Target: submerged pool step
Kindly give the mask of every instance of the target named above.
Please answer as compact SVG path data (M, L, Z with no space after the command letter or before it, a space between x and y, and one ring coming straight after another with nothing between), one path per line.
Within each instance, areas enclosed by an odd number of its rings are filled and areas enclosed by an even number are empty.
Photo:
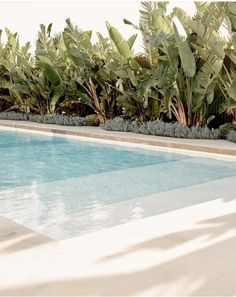
M78 226L74 232L77 234L83 233L88 228L89 222L83 222L87 215L80 216L82 213L97 216L98 220L94 224L92 228L100 228L107 224L107 220L114 222L110 214L116 212L116 205L123 201L127 201L128 205L133 207L135 198L165 195L164 192L178 189L183 190L194 185L203 185L213 181L220 181L224 178L236 175L236 168L229 162L216 161L203 158L191 158L172 162L171 164L165 163L122 170L88 176L69 179L61 181L42 183L34 183L33 185L6 189L0 191L0 196L1 214L5 215L34 229L42 228L44 230L49 230L53 229L55 233L55 237L59 236L61 239L61 231L66 236L73 236L73 229L71 226ZM179 204L184 206L184 200L180 196ZM159 208L154 206L153 213L158 213ZM171 206L175 201L168 200ZM126 220L125 211L122 223ZM137 209L135 216L140 216ZM129 214L127 220L131 219ZM191 204L191 196L189 201ZM109 214L108 218L105 217Z

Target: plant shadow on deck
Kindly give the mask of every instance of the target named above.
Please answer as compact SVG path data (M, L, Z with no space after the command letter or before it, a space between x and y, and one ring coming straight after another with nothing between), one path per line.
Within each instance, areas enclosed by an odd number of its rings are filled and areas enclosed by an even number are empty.
M91 277L51 280L33 285L11 288L8 290L0 290L0 295L56 295L71 296L75 295L92 296L132 296L141 294L144 295L156 295L161 296L166 295L207 295L228 296L236 294L236 284L234 278L236 274L236 268L235 264L236 258L236 239L235 235L236 225L236 214L232 213L216 218L202 221L197 224L194 229L171 233L165 236L157 237L153 239L130 247L115 254L113 254L99 260L95 265L103 265L110 262L110 264L126 258L128 266L129 261L129 257L136 253L143 252L152 252L153 256L153 265L147 268L129 272L120 273L108 273L102 276L95 276ZM195 246L196 240L200 240L203 245ZM156 260L155 256L161 259L160 263L155 264ZM174 257L170 250L178 251ZM187 245L195 248L183 249ZM165 258L162 262L161 253ZM165 257L169 253L170 257Z
M17 224L9 220L4 218L4 219L0 217L0 256L2 255L6 255L11 253L20 251L25 249L29 249L39 245L42 245L47 243L52 242L52 240L25 227L23 225Z

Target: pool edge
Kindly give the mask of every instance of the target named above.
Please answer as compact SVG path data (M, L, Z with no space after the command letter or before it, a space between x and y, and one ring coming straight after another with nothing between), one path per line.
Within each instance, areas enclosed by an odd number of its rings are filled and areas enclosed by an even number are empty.
M82 137L98 139L103 140L109 140L123 142L128 143L141 144L155 146L165 148L181 149L189 151L195 151L199 152L219 154L231 156L236 156L236 144L234 148L228 148L216 147L207 145L184 143L175 142L175 137L171 142L169 139L163 140L156 136L154 137L158 139L147 139L138 134L139 138L133 133L123 132L121 133L125 135L117 135L115 131L108 131L111 133L101 133L104 131L100 128L96 127L97 130L88 131L76 131L72 129L68 126L48 127L48 124L44 124L24 123L16 123L12 121L7 122L0 120L0 127L12 128L28 130L35 131L47 132L51 133L58 134L73 136L78 136ZM79 129L83 129L83 127L79 127ZM187 141L191 142L191 139Z

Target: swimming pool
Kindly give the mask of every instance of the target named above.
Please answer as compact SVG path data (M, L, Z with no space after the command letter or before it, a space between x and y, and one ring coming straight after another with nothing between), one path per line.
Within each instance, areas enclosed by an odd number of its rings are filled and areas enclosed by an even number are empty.
M0 129L0 214L54 239L63 239L75 236L134 219L159 213L160 209L154 198L169 192L168 205L175 208L181 207L181 203L196 203L201 202L201 196L192 202L188 194L184 197L184 190L236 177L236 163L180 154L114 145L88 141L56 135L38 134L13 130L9 131ZM175 192L180 196L178 206L170 201Z

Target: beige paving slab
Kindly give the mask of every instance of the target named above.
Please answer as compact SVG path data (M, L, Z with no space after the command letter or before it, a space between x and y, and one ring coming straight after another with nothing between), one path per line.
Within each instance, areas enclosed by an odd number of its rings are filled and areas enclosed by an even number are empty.
M2 255L6 254L10 252L16 252L19 250L28 249L33 247L39 245L47 243L52 242L52 240L29 229L25 227L7 219L2 217L0 217L0 255Z
M103 230L83 236L53 243L39 245L26 249L5 253L0 256L0 295L12 296L16 295L33 296L163 296L234 296L236 292L236 284L235 280L236 270L236 199L232 198L228 199L223 198L170 212L145 219Z
M106 131L99 127L81 127L52 125L36 123L25 121L18 121L0 120L0 126L4 127L8 127L40 131L57 133L71 135L75 135L79 136L96 138L97 139L112 140L124 142L144 144L163 147L197 151L211 153L230 155L236 156L236 144L229 142L225 140L208 140L180 139L174 138L145 135L123 132Z

